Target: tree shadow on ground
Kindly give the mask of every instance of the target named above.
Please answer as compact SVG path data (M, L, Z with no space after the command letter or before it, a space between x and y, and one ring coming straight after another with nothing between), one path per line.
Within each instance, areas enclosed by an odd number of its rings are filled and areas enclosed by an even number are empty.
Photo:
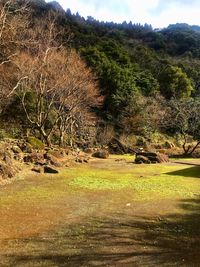
M199 164L192 162L193 163L182 161L184 162L178 161L172 161L172 163L175 163L185 165L195 166L199 166L200 168L200 164Z
M168 216L142 217L135 217L124 212L111 214L110 216L104 216L96 218L86 218L82 224L60 226L57 230L44 236L20 240L15 240L16 248L15 252L8 252L3 257L5 266L65 266L69 267L84 266L132 266L200 266L200 199L188 199L180 202L179 206L181 209L176 214L172 214Z
M172 172L165 173L168 175L177 176L191 177L194 178L200 178L200 166L196 166L194 167L195 166L188 168Z

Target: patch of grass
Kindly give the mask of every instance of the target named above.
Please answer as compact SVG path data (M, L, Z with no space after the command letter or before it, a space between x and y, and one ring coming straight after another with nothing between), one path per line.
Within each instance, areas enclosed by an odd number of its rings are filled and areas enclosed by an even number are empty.
M129 161L133 161L133 163L135 159L135 155L129 154L125 154L123 155L110 155L110 158L115 159L121 160L119 159L121 159Z
M28 140L27 140L30 145L35 149L41 149L41 150L45 148L45 146L42 141L37 138L33 136L28 137Z
M193 197L199 193L198 187L200 186L200 179L194 178L196 177L196 173L200 171L200 168L194 172L191 167L191 170L184 166L158 165L144 165L142 166L134 167L134 171L118 171L86 169L76 173L76 175L69 183L70 187L71 186L82 188L95 191L102 190L114 191L128 189L133 191L133 195L136 200L144 199L165 198L182 198Z
M62 171L58 176L42 175L34 178L28 185L20 187L20 190L15 191L0 190L0 205L12 205L17 202L20 203L36 203L38 202L49 203L67 196L79 194L87 194L87 191L97 194L103 191L114 192L123 196L127 191L133 200L163 199L176 198L191 198L199 195L200 181L199 175L200 171L200 167L190 167L183 165L158 164L156 165L131 165L131 168L127 168L123 165L121 169L109 169L109 167L104 169L92 168L88 165L75 166L77 168L69 168ZM23 185L24 181L18 181Z

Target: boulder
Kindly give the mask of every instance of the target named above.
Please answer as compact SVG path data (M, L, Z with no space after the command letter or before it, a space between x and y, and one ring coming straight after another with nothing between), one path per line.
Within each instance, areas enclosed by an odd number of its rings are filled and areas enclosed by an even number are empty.
M34 163L37 164L35 163L40 163L44 162L44 157L43 153L30 153L30 154L24 157L24 162Z
M55 169L50 166L46 165L48 166L44 166L44 173L57 174L59 173L58 170Z
M44 157L48 162L50 164L56 167L62 167L62 163L57 159L59 158L57 158L51 154L50 154L47 152L44 156Z
M92 156L97 158L106 159L110 156L109 155L108 151L104 150L98 150L100 151L96 151L96 152L92 154Z
M139 151L136 149L135 149L128 147L116 138L112 138L108 144L109 150L110 153L115 154L125 154L129 153L134 154Z
M21 147L22 151L25 153L33 153L33 149L31 145L32 144L26 143L22 146L24 147Z
M141 155L137 155L135 161L136 164L140 164L145 163L145 164L149 164L152 162L148 159L149 158Z
M85 150L84 148L84 151L86 154L90 154L94 153L94 149L90 148L86 148Z
M136 156L135 163L147 163L145 164L154 163L160 163L169 162L169 159L167 155L161 153L149 152L139 152L141 153L137 153Z
M15 145L12 147L12 151L17 154L23 153L22 152L22 151L19 146Z
M8 165L4 163L1 162L0 165L0 176L1 174L2 178L6 179L7 178L12 178L16 175L17 171L17 168L13 167L15 166Z
M42 167L38 167L36 166L32 168L32 171L38 173L43 173L43 171L44 171Z

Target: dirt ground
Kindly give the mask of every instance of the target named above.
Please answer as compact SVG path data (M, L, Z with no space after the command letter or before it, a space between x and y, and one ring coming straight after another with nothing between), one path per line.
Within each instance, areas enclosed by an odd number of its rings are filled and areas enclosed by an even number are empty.
M58 266L74 267L83 266L87 267L94 266L174 266L200 266L200 160L175 160L171 163L158 165L138 166L132 164L129 157L112 157L107 160L93 160L87 165L81 164L63 171L58 175L29 174L25 179L21 179L11 184L0 187L0 266L38 267L43 266L53 267Z

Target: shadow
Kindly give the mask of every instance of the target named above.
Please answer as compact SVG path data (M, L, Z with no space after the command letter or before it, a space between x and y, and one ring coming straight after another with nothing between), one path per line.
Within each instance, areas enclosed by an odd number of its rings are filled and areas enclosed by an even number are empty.
M47 234L46 236L20 240L15 240L15 251L10 251L3 255L5 266L65 266L69 267L92 266L121 266L125 267L130 266L200 266L200 199L188 199L180 202L178 206L180 210L175 214L159 217L160 216L150 217L134 217L125 212L112 214L109 216L85 219L83 224L69 225L63 225L54 231Z
M195 166L199 166L200 168L200 164L191 163L187 162L173 161L171 162L174 163L185 165Z
M196 166L194 167L188 168L172 172L165 173L168 175L177 176L191 177L196 178L200 178L200 166Z

